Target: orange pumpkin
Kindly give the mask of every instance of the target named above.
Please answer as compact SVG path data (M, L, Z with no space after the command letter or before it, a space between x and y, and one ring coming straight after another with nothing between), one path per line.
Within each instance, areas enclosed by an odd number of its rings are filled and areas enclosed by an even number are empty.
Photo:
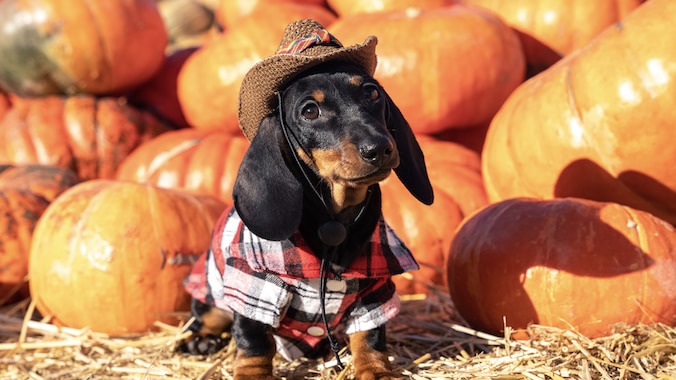
M127 105L125 98L97 98L90 96L81 95L72 97L51 96L42 98L18 99L0 123L0 163L20 164L29 163L39 163L73 169L82 180L96 178L112 178L119 164L125 156L143 142L169 129L151 114Z
M676 225L676 146L673 142L676 137L674 106L676 99L676 59L676 26L670 16L676 13L676 2L665 0L651 0L627 16L625 20L608 29L587 46L567 56L551 68L520 86L509 98L491 123L484 147L482 161L485 185L490 200L495 201L522 196L538 198L577 197L618 203L649 212Z
M341 18L330 27L331 32L346 45L362 42L367 35L378 35L378 63L375 76L389 93L411 125L414 132L427 134L438 133L446 129L480 125L488 122L511 92L523 81L525 69L524 57L518 38L511 28L489 11L468 6L457 5L442 8L425 10L415 9L400 11L353 15Z
M428 9L439 8L445 6L452 5L458 2L458 0L385 0L378 1L367 0L327 0L329 7L335 11L341 18L349 15L361 13L372 13L392 11L410 9L408 8Z
M216 18L225 29L229 28L244 18L258 11L258 8L266 8L271 7L275 8L278 4L287 3L296 4L300 6L309 8L326 6L326 0L215 0L217 3L215 8Z
M67 7L59 0L2 0L0 6L0 87L23 96L37 96L51 94L66 94L87 93L100 95L120 93L146 81L158 70L164 58L167 36L160 13L152 0L123 0L111 1L89 0L70 0Z
M424 205L410 195L406 189L397 178L391 177L381 184L382 198L382 209L384 218L411 251L420 265L420 269L404 275L400 275L393 278L399 294L428 294L429 285L444 285L443 265L453 237L452 231L459 225L463 217L462 211L456 202L448 195L442 192L433 184L435 195L434 203L430 206Z
M676 232L672 226L648 213L620 205L573 198L546 200L516 198L492 204L464 221L457 231L448 257L447 274L450 294L457 310L470 325L477 329L503 336L504 324L516 329L524 329L531 323L574 329L589 337L608 336L616 324L663 323L676 326Z
M185 128L190 127L183 113L178 97L177 85L179 72L187 60L198 48L192 47L177 50L167 55L163 64L158 72L148 81L136 88L127 95L129 104L142 109L147 109L176 128Z
M593 1L579 0L546 0L542 1L522 0L461 0L466 3L483 7L492 11L504 18L507 23L514 26L517 30L532 38L536 41L540 41L560 54L565 55L576 49L583 47L607 27L617 22L628 13L643 3L645 0L597 0ZM526 44L526 56L531 52L532 45Z
M121 163L116 176L120 180L128 180L152 184L165 188L178 188L208 194L216 197L228 204L232 204L232 190L239 166L249 145L248 140L242 136L231 135L220 131L209 131L193 129L185 129L168 132L142 145L133 152Z
M9 98L5 93L0 90L0 120L3 120L2 119L11 106L11 103Z
M336 17L325 8L317 6L307 6L291 3L278 3L256 8L254 12L243 18L216 39L193 54L186 62L178 76L178 97L185 116L190 125L199 129L222 130L234 134L240 134L238 118L239 90L243 77L256 62L274 53L278 46L285 28L291 21L303 18L313 18L326 25L331 24Z
M70 170L51 166L37 165L25 165L27 166L3 167L0 171L0 305L26 298L29 294L27 281L29 249L35 224L46 208L58 195L78 182L77 176Z
M404 276L397 276L394 280L399 293L405 294L420 293L427 293L429 285L444 285L443 265L453 238L453 232L465 216L486 205L487 201L481 178L479 157L477 153L457 144L433 139L428 137L418 137L419 143L425 155L427 169L435 194L434 203L430 206L423 205L411 196L398 179L393 177L386 180L381 187L383 195L383 213L385 218L411 250L421 265L421 269Z
M124 335L152 330L155 321L177 324L176 312L189 310L190 300L181 285L195 259L208 247L212 228L216 220L225 208L223 203L210 196L191 194L181 191L157 188L151 185L109 180L91 180L77 185L65 192L48 207L35 228L29 259L30 291L40 313L57 325L78 328L88 327L95 331L115 335Z

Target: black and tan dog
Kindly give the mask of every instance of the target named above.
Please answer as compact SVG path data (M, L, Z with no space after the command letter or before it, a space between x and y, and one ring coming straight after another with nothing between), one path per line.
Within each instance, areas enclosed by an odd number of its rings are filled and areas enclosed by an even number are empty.
M393 379L386 353L385 323L397 313L399 305L391 276L418 268L410 253L382 218L379 182L388 177L393 170L414 196L427 205L434 200L422 153L406 121L383 89L372 77L376 65L375 37L370 37L361 45L344 47L320 25L310 19L289 24L277 53L254 66L243 81L240 100L240 123L251 144L242 162L233 192L234 206L216 224L211 247L197 264L186 281L186 288L193 297L196 335L185 345L191 353L205 354L221 347L217 337L228 328L236 342L235 379L272 379L272 358L277 352L288 359L321 354L322 348L330 347L337 353L339 345L331 331L340 324L348 335L357 379Z

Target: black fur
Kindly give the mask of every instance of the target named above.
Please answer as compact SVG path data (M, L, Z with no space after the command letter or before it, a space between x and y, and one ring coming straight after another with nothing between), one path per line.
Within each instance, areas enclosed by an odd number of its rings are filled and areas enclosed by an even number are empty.
M281 112L275 112L263 120L242 162L233 191L234 205L241 218L251 231L267 240L280 240L288 238L298 229L317 255L330 254L331 271L338 274L348 267L369 240L381 214L381 195L378 183L393 170L411 193L424 204L432 204L433 192L426 172L423 154L407 122L385 91L375 80L356 67L333 63L318 66L295 79L281 94ZM238 348L248 356L263 356L271 350L270 328L235 314L232 332ZM366 190L364 198L341 207L333 207L331 185L335 181L348 183ZM332 153L342 149L352 151L352 163L346 164L347 170L331 178L324 177L318 160L333 159ZM318 227L330 220L342 222L347 231L347 238L336 247L327 247L317 235ZM379 352L384 352L386 348L385 330L384 326L367 333L368 346ZM320 115L313 119L313 106L320 105ZM284 135L282 123L288 127L289 140ZM362 82L355 80L355 75L364 78ZM301 158L294 157L294 152L300 152ZM350 172L349 167L355 167L356 172Z

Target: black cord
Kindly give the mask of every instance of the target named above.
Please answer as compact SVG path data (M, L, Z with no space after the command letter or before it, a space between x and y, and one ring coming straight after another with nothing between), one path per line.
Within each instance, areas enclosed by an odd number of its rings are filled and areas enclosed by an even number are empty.
M327 258L328 250L326 246L325 247L321 262L320 273L320 304L322 319L327 336L328 341L337 363L338 369L343 370L344 366L340 358L340 347L338 341L332 333L327 319L325 302L326 294L326 285L328 277L328 272L327 267L330 262Z
M294 149L290 138L289 133L292 133L287 126L284 120L283 108L282 101L282 93L278 91L278 112L280 120L281 127L286 141L289 148L292 152L292 154L297 165L310 187L321 202L326 210L329 214L331 216L328 205L326 203L323 197L315 188L312 183L309 177L305 171ZM294 138L298 144L298 145L305 153L308 157L312 157L305 149L300 143L298 138L294 133Z

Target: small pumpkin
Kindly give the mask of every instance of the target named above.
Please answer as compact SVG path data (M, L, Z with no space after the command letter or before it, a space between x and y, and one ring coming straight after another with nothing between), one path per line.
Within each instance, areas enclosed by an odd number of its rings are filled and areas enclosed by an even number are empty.
M422 134L434 134L450 128L460 128L481 125L490 121L509 94L523 81L525 73L525 62L520 42L514 31L492 12L480 8L461 5L456 5L435 9L411 9L399 11L359 14L342 17L328 28L346 45L361 43L367 35L378 35L378 63L375 75L408 120L415 133Z
M273 54L277 49L285 28L290 22L304 18L312 18L325 25L331 24L336 17L324 7L314 6L305 6L293 3L274 3L256 9L223 33L221 37L204 46L187 60L178 76L178 97L185 116L190 125L199 129L223 130L233 134L241 134L238 119L239 89L245 74L258 61Z
M167 43L167 35L160 14L153 0L123 0L111 1L89 0L70 0L65 7L60 0L2 0L0 6L0 87L23 96L39 96L53 94L68 94L86 93L101 95L119 94L149 79L161 65Z
M199 130L190 128L166 133L142 145L129 155L119 166L116 177L119 180L127 180L152 184L165 188L178 188L211 195L228 204L232 204L232 190L240 164L249 145L249 141L243 136L233 135L220 131Z
M617 204L570 198L539 200L527 198L514 198L489 205L466 220L457 230L447 261L447 276L450 294L457 310L470 325L477 329L503 336L504 324L518 330L525 329L532 323L568 329L572 327L587 337L608 336L616 324L663 323L676 326L676 230L666 222L648 213Z
M430 206L422 204L412 197L397 178L391 176L382 184L383 212L385 218L408 246L421 265L421 269L404 276L397 276L394 280L400 294L427 293L430 285L444 286L444 276L443 267L453 236L453 232L465 216L486 205L487 201L481 178L479 157L477 153L457 144L420 136L418 141L425 155L427 170L435 195L434 203Z
M35 225L47 206L61 193L79 182L75 173L69 170L52 166L38 165L26 165L22 166L5 166L0 172L0 305L29 297L27 277L29 250Z
M189 311L190 299L183 289L182 284L194 261L208 247L214 223L225 208L224 204L212 197L156 187L146 184L109 180L92 180L78 184L59 196L46 210L35 228L29 261L30 291L38 311L57 325L78 328L89 327L94 331L115 335L124 335L152 330L156 321L177 324L176 312Z
M101 98L85 95L69 97L52 96L40 98L19 98L0 123L0 163L18 164L35 163L58 166L74 170L82 180L97 178L112 178L121 160L143 142L166 131L168 127L149 113L135 109L126 103L126 99L109 97Z
M618 203L649 212L676 225L676 174L674 163L676 145L672 143L676 137L674 106L676 100L676 47L676 28L671 15L676 13L676 2L665 0L651 0L630 13L624 20L607 29L585 47L565 57L554 66L523 84L513 92L491 122L484 146L482 161L484 179L488 197L492 202L521 196L539 198L575 197Z

